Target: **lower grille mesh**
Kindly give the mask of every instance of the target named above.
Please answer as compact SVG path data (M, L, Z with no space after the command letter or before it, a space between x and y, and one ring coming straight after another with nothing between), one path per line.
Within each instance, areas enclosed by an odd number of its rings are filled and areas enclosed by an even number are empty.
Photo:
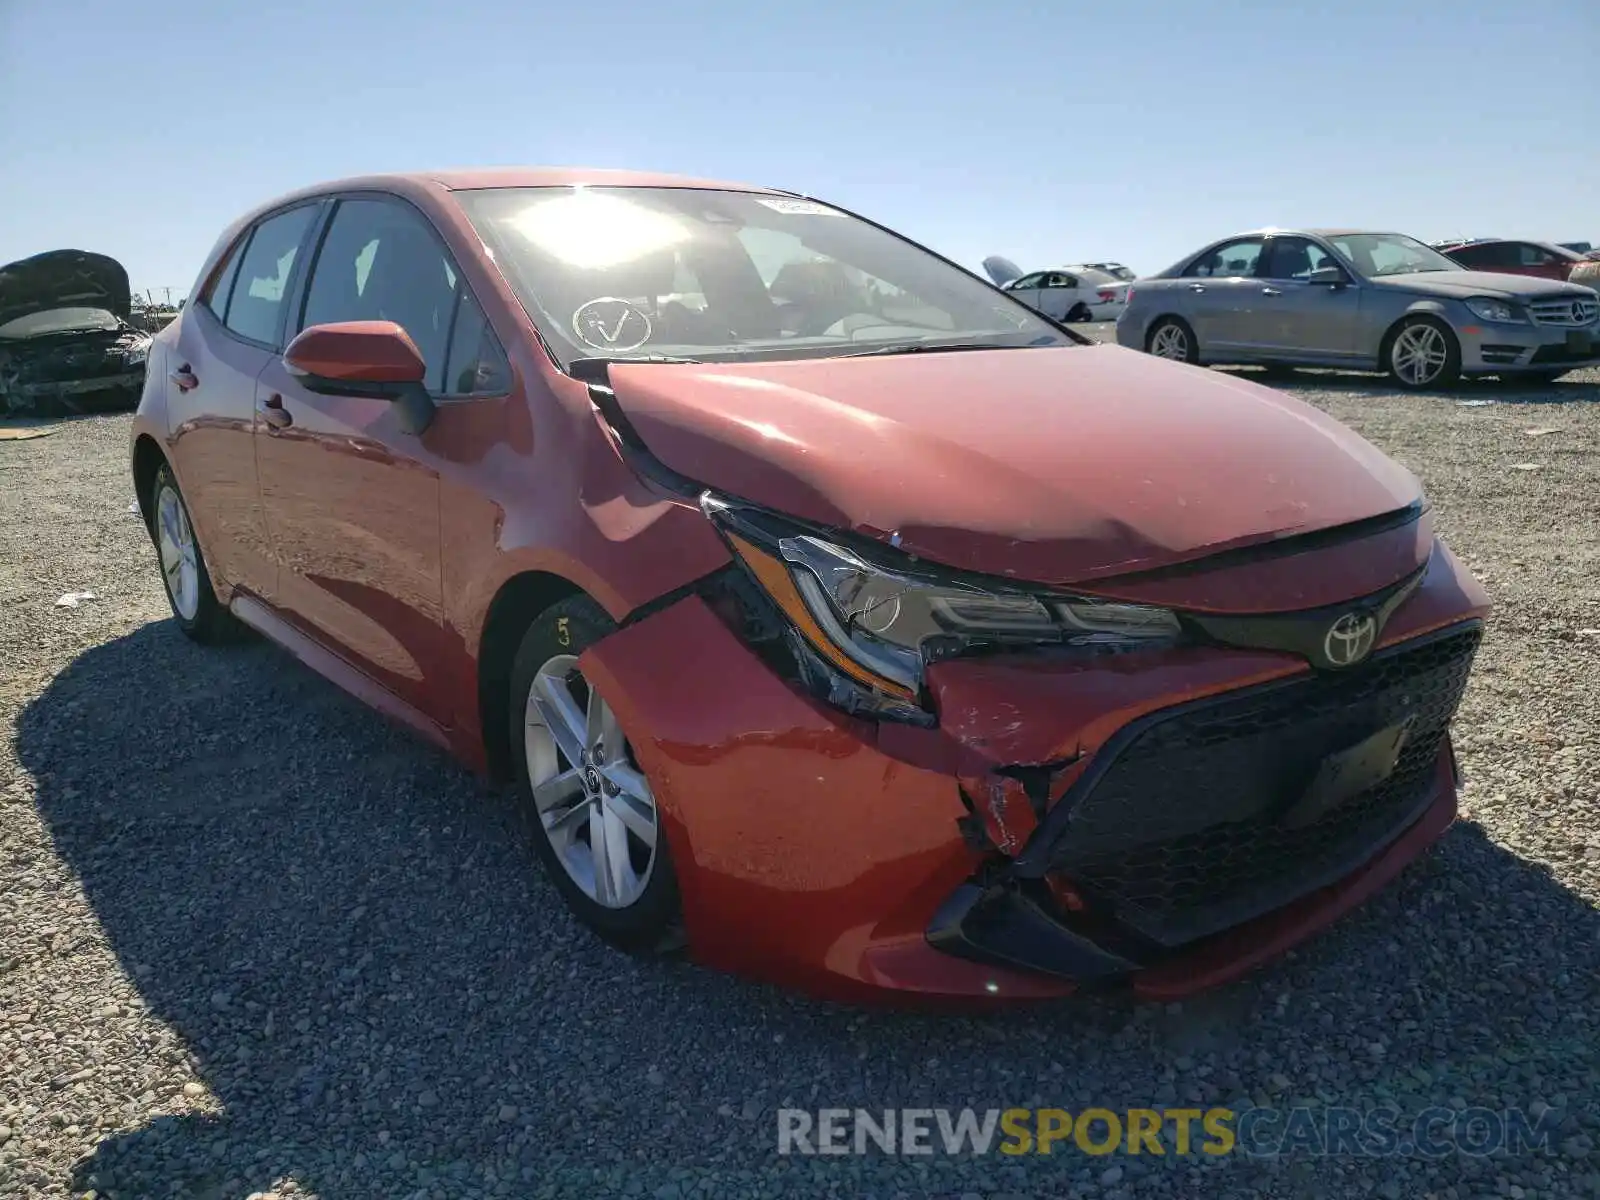
M1357 670L1311 677L1158 716L1121 749L1074 805L1070 821L1055 843L1050 867L1066 873L1124 924L1160 944L1180 945L1258 916L1345 874L1409 826L1426 806L1440 746L1462 696L1481 633L1476 627L1381 653ZM1408 718L1412 723L1396 768L1383 780L1310 823L1294 829L1281 821L1281 813L1305 793L1323 759Z

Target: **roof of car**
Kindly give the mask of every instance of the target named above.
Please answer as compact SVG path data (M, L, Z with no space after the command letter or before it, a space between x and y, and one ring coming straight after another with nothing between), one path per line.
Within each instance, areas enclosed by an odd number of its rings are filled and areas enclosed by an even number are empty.
M334 181L318 185L317 190L336 190L357 185L369 187L385 183L405 182L431 184L453 191L487 188L587 186L693 188L773 193L777 190L748 184L663 173L597 168L538 166L508 166L479 168L461 168L370 176Z
M660 173L577 167L491 167L399 173L380 173L329 180L307 185L263 203L236 223L235 230L255 220L262 214L293 203L341 192L374 191L403 193L439 189L450 191L497 188L571 187L581 186L693 188L781 195L795 195L770 188Z
M1447 246L1460 249L1465 248L1503 244L1536 246L1546 250L1574 257L1583 257L1580 253L1560 244L1532 238L1521 239L1517 238L1481 238L1464 240L1459 242L1447 242L1437 243L1436 246Z
M1378 228L1326 228L1322 227L1304 228L1265 227L1256 229L1243 231L1228 239L1270 235L1281 236L1302 236L1307 235L1325 238L1362 235L1395 236L1406 236L1395 231Z

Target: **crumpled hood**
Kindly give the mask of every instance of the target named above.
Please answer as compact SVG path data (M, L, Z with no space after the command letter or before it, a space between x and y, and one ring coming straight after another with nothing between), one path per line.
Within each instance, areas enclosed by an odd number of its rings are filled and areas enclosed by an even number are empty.
M1211 553L1378 516L1412 504L1421 494L1416 478L1346 427L1288 396L1228 375L1173 363L1111 345L716 365L614 364L609 374L619 405L651 453L678 473L717 491L829 527L855 530L947 566L1046 584L1063 584L1198 559Z
M63 249L38 254L0 268L0 325L37 313L55 309L80 307L104 309L125 320L131 312L131 294L127 272L120 263L106 255L72 249Z
M1454 297L1487 296L1509 299L1520 297L1544 298L1558 295L1585 296L1589 290L1582 285L1533 276L1481 271L1454 271L1422 272L1375 278L1369 281L1377 286L1421 293Z

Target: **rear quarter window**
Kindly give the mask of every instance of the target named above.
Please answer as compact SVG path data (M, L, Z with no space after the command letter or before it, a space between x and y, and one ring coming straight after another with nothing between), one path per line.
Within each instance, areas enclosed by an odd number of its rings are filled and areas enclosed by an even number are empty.
M206 307L220 320L225 319L228 300L238 273L243 247L249 236L248 232L239 237L225 252L219 268L215 270L201 297L201 303Z

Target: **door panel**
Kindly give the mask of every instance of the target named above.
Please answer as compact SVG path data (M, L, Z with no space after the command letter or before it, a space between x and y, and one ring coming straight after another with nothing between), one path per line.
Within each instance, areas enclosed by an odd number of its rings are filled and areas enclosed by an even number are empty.
M434 686L443 629L439 460L427 450L464 413L459 405L442 404L430 429L420 436L404 432L394 406L378 398L314 393L289 373L281 359L273 360L259 378L257 454L263 501L280 564L279 606L283 613L408 704L447 726L451 715L438 710L448 690ZM446 389L446 359L463 294L458 271L420 213L394 198L341 199L332 213L305 290L303 311L294 328L341 321L384 320L396 322L411 336L427 365L427 387L436 396Z
M173 456L205 560L216 584L226 592L237 586L270 599L276 583L277 564L269 538L258 487L254 432L256 378L273 356L270 351L231 338L208 309L195 303L182 316L177 342L166 366L175 373L186 367L195 385L182 390L170 377L167 381L167 411L176 437Z
M1009 286L1005 289L1020 302L1038 311L1040 300L1040 289L1037 284L1042 281L1042 277L1036 273L1018 280L1016 285Z
M1269 280L1262 283L1262 300L1252 325L1260 350L1267 353L1281 351L1286 358L1307 355L1330 359L1355 358L1360 316L1361 291L1353 286L1340 289L1290 280Z
M1306 238L1281 236L1271 239L1261 269L1255 313L1249 325L1254 347L1265 356L1289 358L1311 357L1328 360L1355 359L1359 333L1361 290L1356 287L1309 283L1313 271L1329 267L1343 268L1324 247Z
M277 358L264 369L257 387L261 410L273 401L293 422L281 429L262 421L256 441L262 496L280 567L277 608L407 703L436 719L440 716L429 701L430 647L436 645L442 622L438 473L420 438L401 431L393 405L378 399L318 395L302 387Z
M1183 300L1183 311L1188 314L1203 351L1208 355L1218 351L1237 351L1251 346L1251 319L1259 293L1259 285L1253 278L1264 250L1264 240L1253 237L1222 245L1204 254L1191 265L1179 283L1190 294Z
M1057 320L1063 320L1084 297L1077 276L1055 272L1045 276L1044 286L1040 289L1038 307L1040 311Z
M257 376L276 353L286 297L294 278L294 268L321 204L302 203L264 217L236 243L198 300L183 317L169 380L169 412L177 442L178 469L207 561L225 597L236 585L270 600L277 582L277 564L260 499L255 454L255 391Z

